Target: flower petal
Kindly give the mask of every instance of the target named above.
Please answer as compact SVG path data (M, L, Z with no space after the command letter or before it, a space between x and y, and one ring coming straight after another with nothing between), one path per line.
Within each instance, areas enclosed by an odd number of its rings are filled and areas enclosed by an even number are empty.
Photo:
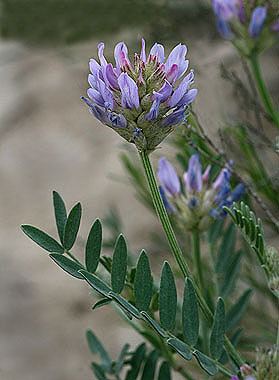
M187 192L191 193L194 192L201 192L202 188L202 170L198 154L193 154L195 155L192 155L188 163L188 170L183 176L186 187Z
M159 159L157 175L160 182L164 190L168 196L175 196L179 194L180 192L180 182L177 174L174 168L171 164L166 158L163 157Z
M267 14L267 8L264 6L258 6L253 10L250 23L249 26L249 33L252 38L254 38L258 37L261 32L263 28L264 24Z
M122 106L129 109L138 108L139 108L139 101L138 88L134 80L126 73L121 73L121 74L118 79L118 84L120 88L122 97Z

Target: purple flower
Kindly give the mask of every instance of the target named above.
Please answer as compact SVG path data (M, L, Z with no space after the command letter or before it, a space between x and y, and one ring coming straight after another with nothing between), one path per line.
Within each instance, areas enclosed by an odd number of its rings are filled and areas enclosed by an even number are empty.
M258 37L261 32L263 28L264 23L267 15L267 8L264 6L258 6L253 10L250 23L249 26L249 33L252 38L254 38Z
M146 44L143 38L140 53L134 55L134 62L130 61L127 47L124 42L120 42L115 46L114 53L115 63L108 62L104 54L104 43L98 44L98 51L99 63L94 59L90 59L89 66L91 72L88 77L90 87L87 91L88 98L86 102L92 114L96 116L101 122L115 129L126 140L135 144L139 150L153 151L173 129L185 119L187 107L193 102L197 94L197 90L191 87L194 81L194 72L186 73L189 63L186 57L187 49L185 45L179 44L172 50L166 60L164 48L161 44L155 43L147 56L146 49ZM140 137L134 132L138 130L140 131Z
M238 16L240 7L242 2L241 0L212 0L212 3L213 9L218 19L225 21L229 21L233 18Z
M122 98L121 99L121 103L122 107L130 109L137 108L139 108L139 101L138 88L134 80L126 73L121 73L118 79L118 84L121 91Z
M232 38L233 36L233 32L232 34L231 28L228 22L219 18L217 20L217 27L218 31L223 38L228 40Z
M170 196L175 196L179 194L180 192L180 182L177 174L174 168L167 159L162 157L159 161L158 166L158 170L157 175L163 189L169 197Z
M196 192L200 192L202 189L202 184L203 186L202 179L202 170L198 154L195 154L191 156L191 157L188 164L188 170L184 175L184 180L186 187L186 188L189 193Z
M231 377L231 380L239 380L239 377L236 375L235 375Z

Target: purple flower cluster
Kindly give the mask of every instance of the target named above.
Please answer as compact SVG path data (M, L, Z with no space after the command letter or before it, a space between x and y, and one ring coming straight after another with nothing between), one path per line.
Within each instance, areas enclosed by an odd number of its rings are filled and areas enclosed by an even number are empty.
M160 191L166 207L169 212L174 212L181 221L183 226L189 229L198 228L202 230L207 228L210 223L212 218L220 218L226 215L222 206L231 206L233 202L238 200L244 194L244 188L243 184L239 184L232 191L230 184L231 173L229 168L223 168L213 182L210 182L210 171L212 167L208 166L203 173L202 168L198 154L193 154L189 160L188 165L188 170L184 173L182 181L178 176L176 171L170 162L165 157L159 160L157 175L160 183Z
M161 44L155 43L148 54L146 54L145 42L142 38L142 45L140 54L135 53L133 63L130 59L127 47L123 41L116 45L114 51L115 64L108 63L104 55L104 43L99 43L98 48L99 63L94 59L90 59L89 66L91 72L88 77L90 87L87 92L88 98L82 97L93 115L104 124L112 128L126 140L135 144L139 150L153 151L172 130L185 119L187 107L192 103L197 94L197 89L190 89L195 77L193 71L186 73L190 62L186 59L187 47L179 43L166 58L164 48Z
M260 34L265 24L267 16L267 6L261 5L256 6L251 4L246 6L245 5L243 0L212 0L212 6L217 19L217 26L218 30L223 37L227 39L232 39L235 35L236 30L238 29L237 24L238 22L242 25L247 25L248 29L248 33L251 38L257 38Z

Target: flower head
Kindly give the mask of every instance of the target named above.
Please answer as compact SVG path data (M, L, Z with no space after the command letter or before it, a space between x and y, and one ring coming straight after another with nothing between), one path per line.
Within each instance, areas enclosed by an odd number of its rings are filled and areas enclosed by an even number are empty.
M90 87L87 92L88 98L82 97L93 115L104 124L112 128L126 140L135 144L138 149L150 151L154 150L175 127L185 119L187 107L193 102L197 94L197 89L191 89L194 79L193 70L187 74L189 62L186 58L187 49L185 45L177 44L166 59L164 48L161 44L155 43L147 55L144 38L142 40L141 52L135 55L134 61L130 61L128 49L124 42L120 42L115 47L114 52L115 64L108 63L104 55L104 43L99 43L98 48L99 63L94 58L89 61L90 73L88 77Z
M195 154L190 157L187 170L183 176L183 181L180 180L175 169L169 161L165 158L159 159L157 175L160 183L160 191L165 205L169 213L174 213L182 227L190 229L197 228L201 230L206 229L213 218L223 218L226 214L222 206L231 206L233 202L239 199L244 194L244 187L241 183L231 190L230 179L231 174L229 168L223 168L214 181L209 181L211 167L209 165L203 172L201 162L198 154ZM184 182L184 186L180 185Z
M255 8L252 13L250 22L249 27L249 33L252 38L258 37L264 25L265 20L267 15L267 8L264 6L259 6Z

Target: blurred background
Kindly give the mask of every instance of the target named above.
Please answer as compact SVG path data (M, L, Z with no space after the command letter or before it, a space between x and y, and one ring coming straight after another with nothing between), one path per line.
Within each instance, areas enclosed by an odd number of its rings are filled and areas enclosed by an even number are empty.
M220 64L224 63L227 68L237 68L239 64L238 56L230 44L220 39L215 30L215 23L208 0L195 0L2 0L0 22L0 255L0 380L68 380L93 378L89 367L91 359L85 340L85 329L92 328L115 357L125 339L134 345L141 338L126 328L120 317L109 308L90 312L93 301L89 288L81 282L74 281L55 266L42 251L22 234L19 227L21 223L31 223L55 235L50 192L55 189L62 194L69 207L79 200L83 206L83 216L81 236L85 238L92 222L96 217L104 218L111 207L115 208L123 220L123 229L132 250L137 253L140 248L146 248L152 254L150 234L161 229L155 218L134 197L135 192L128 182L118 156L127 147L112 131L97 123L79 99L87 90L88 59L95 56L98 41L105 41L107 56L111 56L116 42L125 40L131 51L139 49L141 36L145 36L149 48L155 41L166 44L167 49L179 42L187 43L191 67L196 70L196 83L199 93L195 106L209 134L217 140L217 130L225 120L238 116L238 111L231 85L220 76ZM263 60L267 82L273 94L278 88L278 53L275 49L266 53ZM166 143L160 151L172 153Z

